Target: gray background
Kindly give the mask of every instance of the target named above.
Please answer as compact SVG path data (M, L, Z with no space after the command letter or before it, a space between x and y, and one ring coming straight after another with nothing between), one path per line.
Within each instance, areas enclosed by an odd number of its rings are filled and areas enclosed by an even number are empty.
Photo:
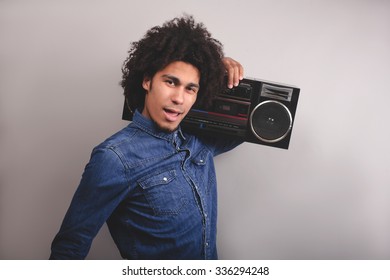
M389 75L390 71L390 2L385 0L289 1L234 1L230 0L184 1L91 1L42 1L1 0L0 8L0 259L45 259L49 256L50 244L59 227L93 147L127 124L121 117L123 96L119 83L122 65L131 41L136 41L150 28L185 12L204 22L213 35L225 45L225 53L245 65L246 76L293 84L302 89L289 151L246 143L229 153L216 158L219 184L219 250L221 259L390 259L390 109ZM119 256L105 226L94 241L89 259L115 259Z

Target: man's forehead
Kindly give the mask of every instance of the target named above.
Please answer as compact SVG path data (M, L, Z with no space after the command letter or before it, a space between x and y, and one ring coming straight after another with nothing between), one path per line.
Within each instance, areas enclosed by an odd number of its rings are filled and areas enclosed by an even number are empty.
M155 74L157 74L162 77L173 78L178 80L182 82L191 83L199 83L200 76L200 72L199 71L196 67L191 64L184 62L180 61L176 61L169 64L161 70L160 71Z

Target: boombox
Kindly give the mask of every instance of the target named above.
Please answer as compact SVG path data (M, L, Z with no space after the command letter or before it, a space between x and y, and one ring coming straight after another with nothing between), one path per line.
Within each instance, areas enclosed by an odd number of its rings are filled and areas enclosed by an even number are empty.
M227 88L214 99L211 106L207 108L197 107L193 107L181 124L183 130L199 134L217 135L238 138L248 142L281 148L288 149L295 116L300 89L294 86L285 85L277 83L253 79L243 79L238 86L231 89Z
M195 105L183 120L181 126L183 131L199 135L208 135L216 137L232 137L248 142L280 148L288 149L292 131L300 90L298 87L255 79L246 78L241 81L238 86L231 89L226 88L212 100L211 106L205 107ZM131 120L126 104L125 103L122 119Z

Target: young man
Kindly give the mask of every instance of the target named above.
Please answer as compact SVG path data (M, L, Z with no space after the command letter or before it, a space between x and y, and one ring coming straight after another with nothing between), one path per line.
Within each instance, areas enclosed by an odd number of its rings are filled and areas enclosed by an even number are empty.
M95 147L61 227L52 244L51 259L83 259L87 255L94 238L105 221L123 259L217 259L216 237L217 199L216 179L213 157L237 146L241 142L210 137L198 137L181 130L180 123L196 102L207 103L214 95L222 90L225 72L227 72L229 88L236 85L243 76L243 67L232 59L223 57L222 46L217 40L213 39L203 25L195 23L191 16L172 20L159 27L152 27L140 41L133 43L123 67L122 85L127 102L133 114L133 121L125 128Z

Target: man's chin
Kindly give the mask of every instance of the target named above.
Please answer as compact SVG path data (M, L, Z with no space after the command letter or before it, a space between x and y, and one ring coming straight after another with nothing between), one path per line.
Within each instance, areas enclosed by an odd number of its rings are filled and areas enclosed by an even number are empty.
M178 124L166 125L162 125L156 122L155 123L155 124L158 128L160 130L167 133L171 133L177 130L179 126Z

